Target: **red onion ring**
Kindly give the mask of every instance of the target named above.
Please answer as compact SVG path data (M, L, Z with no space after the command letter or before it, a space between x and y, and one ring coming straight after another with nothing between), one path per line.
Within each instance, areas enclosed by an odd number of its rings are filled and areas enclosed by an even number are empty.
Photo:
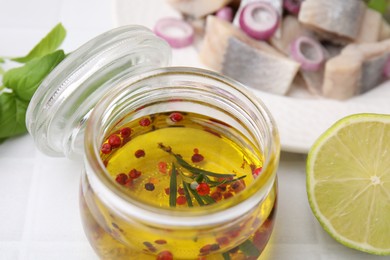
M297 15L299 13L301 4L303 0L284 0L283 3L283 5L284 9L293 14Z
M279 15L276 9L271 5L267 3L263 2L253 2L246 5L242 10L239 19L239 23L242 30L247 34L253 38L260 40L266 40L270 38L275 32L279 24ZM265 18L262 13L267 13Z
M225 6L216 12L216 16L221 19L231 22L232 22L233 18L233 9L231 7Z
M162 38L168 42L171 47L176 48L181 48L186 47L192 44L194 40L194 30L192 26L186 22L182 20L175 18L163 18L158 20L155 26L154 31L156 35ZM182 35L177 35L178 33Z
M390 78L390 55L387 59L386 63L384 64L383 71L383 76L387 78Z
M325 59L324 51L320 43L313 39L306 36L301 36L296 39L290 46L290 54L293 59L300 63L303 70L310 71L318 71L321 67Z

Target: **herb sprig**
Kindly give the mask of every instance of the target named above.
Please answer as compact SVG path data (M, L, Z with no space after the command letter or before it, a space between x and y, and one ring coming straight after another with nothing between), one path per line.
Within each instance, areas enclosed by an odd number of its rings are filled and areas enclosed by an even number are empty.
M191 165L182 158L179 154L175 154L170 146L166 146L160 142L157 147L172 155L176 160L176 163L175 163L172 163L172 169L170 181L169 198L169 203L171 207L176 207L177 185L177 175L180 175L183 185L184 193L188 206L191 207L193 206L191 196L195 197L194 198L200 206L210 205L216 202L211 196L207 195L200 195L196 190L191 187L191 183L195 182L198 183L202 182L206 183L211 187L215 187L221 185L232 183L242 179L247 176L242 176L235 178L236 174L227 174L217 173L201 169ZM179 168L175 165L177 164L180 165L187 172L184 172ZM215 178L217 180L212 180L211 178Z
M65 58L65 54L63 50L57 50L62 43L66 36L66 31L60 22L24 57L8 58L0 57L0 77L2 74L2 81L0 84L0 143L10 137L25 133L27 131L25 123L25 116L28 105L33 95L40 84L47 75ZM2 66L7 62L11 61L24 64L22 66L10 69L5 71Z

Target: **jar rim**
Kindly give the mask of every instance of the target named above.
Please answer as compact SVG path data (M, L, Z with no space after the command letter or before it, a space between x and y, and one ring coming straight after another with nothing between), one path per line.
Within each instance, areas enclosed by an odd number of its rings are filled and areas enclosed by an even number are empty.
M26 114L26 125L39 150L48 155L53 156L79 157L83 152L83 147L76 147L84 135L84 128L90 112L103 94L109 90L109 84L115 77L121 77L125 74L134 74L154 68L169 65L171 60L171 49L165 41L155 36L153 32L147 28L139 25L127 25L110 30L90 40L66 56L64 60L53 69L40 85L34 94L29 104Z
M264 183L255 182L242 192L228 200L230 204L228 208L223 208L213 205L207 205L207 211L203 210L174 210L166 208L160 208L142 203L128 196L124 196L112 180L108 177L108 173L100 156L100 148L101 144L96 140L102 141L101 132L95 131L99 126L101 120L105 117L105 113L120 95L125 90L132 87L137 83L153 78L165 76L182 75L188 76L203 77L225 86L225 90L233 90L237 93L241 93L249 103L250 101L258 111L252 111L255 116L261 116L266 123L269 142L267 145L267 151L263 152L267 154L263 163L263 171L271 170L275 172L279 159L280 148L278 131L274 119L262 101L256 98L244 85L230 78L208 70L198 68L186 67L167 67L148 71L132 77L117 81L115 88L104 96L93 110L87 123L84 142L85 148L86 173L90 184L97 194L102 202L121 212L126 216L132 216L139 220L167 226L188 226L188 222L193 226L199 226L210 225L228 221L238 218L255 207L270 191L275 181L275 174L268 178L265 185L268 189L259 189Z

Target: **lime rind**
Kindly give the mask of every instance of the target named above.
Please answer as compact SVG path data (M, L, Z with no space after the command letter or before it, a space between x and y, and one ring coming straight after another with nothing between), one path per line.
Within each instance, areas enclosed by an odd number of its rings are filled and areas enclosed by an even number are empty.
M317 202L314 188L317 184L314 176L314 165L321 148L334 137L343 129L353 124L375 122L382 123L385 125L390 125L390 115L376 114L357 114L348 116L338 121L320 136L314 144L308 154L306 169L307 175L306 186L307 184L307 193L310 206L315 216L325 231L338 242L348 247L368 253L378 255L390 255L390 248L378 248L364 242L360 242L347 238L334 228L333 224L323 215ZM388 191L384 190L385 196L390 196L390 190ZM390 233L386 232L390 227L386 227L386 229L382 231L390 235ZM382 145L382 149L386 148L380 141L377 145ZM388 172L387 175L382 177L387 179L390 174ZM381 210L377 208L367 209L368 210ZM383 169L386 175L388 169ZM374 207L375 203L370 204ZM386 158L390 156L388 153ZM378 157L378 154L374 155Z

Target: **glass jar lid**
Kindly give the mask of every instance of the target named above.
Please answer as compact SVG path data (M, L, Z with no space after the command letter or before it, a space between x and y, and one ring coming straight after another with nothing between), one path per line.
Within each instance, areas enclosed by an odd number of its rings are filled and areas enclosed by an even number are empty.
M115 82L120 79L131 77L143 72L156 68L169 66L171 58L171 51L169 45L144 26L123 26L107 32L91 40L67 56L43 81L35 93L29 105L26 116L26 125L38 148L44 153L51 156L79 157L83 152L85 123L95 105L110 89L115 87Z

